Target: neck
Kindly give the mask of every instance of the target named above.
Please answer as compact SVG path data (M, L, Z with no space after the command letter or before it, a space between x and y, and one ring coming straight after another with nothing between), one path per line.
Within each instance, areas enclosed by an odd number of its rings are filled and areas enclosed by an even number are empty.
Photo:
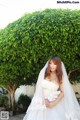
M50 74L51 79L57 79L57 76L55 71L51 72L51 76Z
M56 75L56 71L51 71L51 76L55 76Z

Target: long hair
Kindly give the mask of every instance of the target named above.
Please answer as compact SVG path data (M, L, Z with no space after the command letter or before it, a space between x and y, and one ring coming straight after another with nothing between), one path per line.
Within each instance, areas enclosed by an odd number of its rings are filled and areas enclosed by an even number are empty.
M54 64L57 65L56 72L56 74L60 83L62 82L62 73L61 60L59 57L53 57L49 60L48 64L48 68L47 66L45 73L45 79L46 77L50 78L51 74L51 71L49 65L50 61L53 61Z

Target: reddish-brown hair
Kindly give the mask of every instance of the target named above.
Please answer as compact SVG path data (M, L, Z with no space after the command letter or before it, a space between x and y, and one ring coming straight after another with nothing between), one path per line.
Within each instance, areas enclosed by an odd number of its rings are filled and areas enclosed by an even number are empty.
M47 66L45 73L45 78L48 77L46 78L50 78L51 72L49 66L50 61L53 61L54 64L57 65L56 72L56 74L60 83L62 82L62 73L61 60L59 57L53 57L49 60L48 64L48 68Z

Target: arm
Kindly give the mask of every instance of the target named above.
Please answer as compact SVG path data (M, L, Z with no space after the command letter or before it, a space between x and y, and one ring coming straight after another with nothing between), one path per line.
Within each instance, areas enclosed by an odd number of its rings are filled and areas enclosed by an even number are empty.
M46 107L52 108L52 107L56 105L61 101L64 96L63 85L63 83L60 84L60 89L61 93L60 94L55 100L51 102L46 99L45 102Z

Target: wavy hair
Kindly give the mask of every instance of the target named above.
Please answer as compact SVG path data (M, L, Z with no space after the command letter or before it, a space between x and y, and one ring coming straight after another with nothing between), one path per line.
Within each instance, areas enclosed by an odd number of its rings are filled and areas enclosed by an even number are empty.
M57 65L56 72L56 74L60 83L62 82L62 73L61 60L59 57L51 57L53 58L49 59L48 66L46 69L45 74L45 79L46 77L50 78L51 74L51 71L49 65L50 61L53 61L54 64Z

